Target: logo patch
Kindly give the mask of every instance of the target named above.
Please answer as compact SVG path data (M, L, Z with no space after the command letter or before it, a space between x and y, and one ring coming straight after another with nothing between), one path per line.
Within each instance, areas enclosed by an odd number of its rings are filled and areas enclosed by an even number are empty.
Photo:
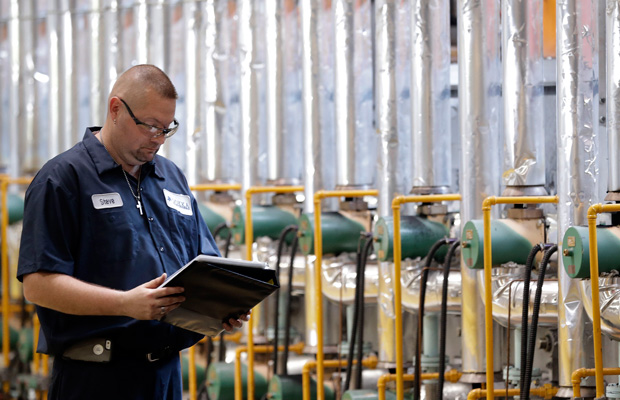
M170 208L174 209L185 215L189 216L193 215L190 196L186 195L173 193L165 189L163 189L164 196L167 204Z
M119 193L107 193L105 194L93 194L91 197L93 205L95 209L103 209L121 207L123 206L123 202L121 197Z

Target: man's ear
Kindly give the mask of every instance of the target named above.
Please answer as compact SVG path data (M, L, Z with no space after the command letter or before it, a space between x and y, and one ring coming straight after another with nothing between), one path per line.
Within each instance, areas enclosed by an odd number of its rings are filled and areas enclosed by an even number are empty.
M108 108L108 112L109 116L112 120L116 121L120 112L122 105L122 103L118 97L114 96L113 96L109 99Z

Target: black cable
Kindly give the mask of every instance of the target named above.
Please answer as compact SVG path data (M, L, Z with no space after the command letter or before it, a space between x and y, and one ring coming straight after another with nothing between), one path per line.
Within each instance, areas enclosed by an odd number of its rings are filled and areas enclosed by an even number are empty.
M273 363L274 376L278 374L278 353L279 331L279 307L280 291L278 288L275 293L274 322L274 340ZM286 236L292 232L296 232L298 228L296 225L289 225L282 230L278 238L277 257L275 269L278 282L280 282L280 263Z
M357 342L358 347L357 354L357 358L356 381L357 389L361 389L362 385L362 370L363 348L363 342L364 310L365 298L364 300L365 282L365 272L366 264L372 248L373 240L372 234L369 234L369 236L366 240L362 253L359 285L360 283L359 296L357 304L359 338Z
M219 336L218 357L218 362L223 362L225 361L225 357L226 349L224 337L225 335L225 331L222 331Z
M288 289L286 294L287 298L287 303L285 311L285 330L284 347L282 371L283 371L283 376L288 376L288 365L287 367L288 360L290 337L291 315L291 304L293 284L293 271L295 256L298 246L299 235L295 235L291 245L291 252L288 279Z
M227 258L228 258L230 246L232 238L232 232L229 231L229 234L226 239L225 246L224 257Z
M545 275L547 266L552 255L556 252L558 248L557 244L555 244L547 249L544 254L540 267L537 284L532 316L532 325L530 331L527 353L527 360L524 386L524 390L521 391L521 397L525 400L529 400L530 396L529 388L531 384L535 347L535 342L537 331L537 327L539 316L540 306Z
M523 280L522 314L521 335L521 349L520 372L520 379L519 383L521 396L523 396L524 390L525 374L527 354L527 341L528 323L529 305L530 293L529 295L530 286L531 272L534 266L535 255L544 248L542 244L535 244L531 250L527 258Z
M222 222L215 227L212 233L213 238L215 239L224 228L228 228L228 226L226 222ZM228 231L229 236L230 235L230 231Z
M440 324L439 362L438 400L443 400L444 375L445 371L446 333L447 335L447 319L448 297L448 286L451 263L455 253L461 242L457 240L450 247L445 259L443 273L442 297L441 301Z
M421 274L419 299L418 318L418 324L417 335L415 343L415 352L416 358L414 376L414 400L420 400L421 384L421 344L423 328L423 319L426 288L426 284L428 279L428 273L435 253L444 245L452 243L455 239L443 238L433 244L426 257L426 261ZM396 282L393 284L400 284L400 282Z
M354 355L354 343L356 342L359 316L356 308L353 314L353 321L351 325L351 334L348 342L349 344L345 374L345 381L342 392L345 393L349 388L352 375L352 367ZM356 254L356 274L354 298L354 303L356 307L359 296L361 270L362 248L365 246L362 244L364 236L362 235L358 241L358 244Z

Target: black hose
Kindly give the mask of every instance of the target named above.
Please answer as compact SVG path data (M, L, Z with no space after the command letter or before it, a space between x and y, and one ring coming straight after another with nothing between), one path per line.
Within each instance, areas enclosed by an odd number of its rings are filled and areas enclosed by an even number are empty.
M352 375L352 368L354 353L354 343L356 342L359 316L356 308L353 314L353 321L351 325L351 334L349 340L349 345L345 375L345 381L342 392L345 393L349 388ZM356 274L354 298L354 303L357 308L357 301L358 303L360 284L361 272L362 248L365 246L362 244L364 236L362 235L358 241L358 244L356 254Z
M433 244L427 255L424 267L422 271L420 283L419 305L418 312L418 324L417 335L415 343L415 356L416 354L414 377L414 400L420 400L421 386L421 346L423 327L423 319L426 288L426 284L428 279L428 274L434 255L441 247L454 241L456 239L442 238ZM400 284L400 282L396 282L393 284Z
M535 342L537 331L537 327L539 316L540 306L545 275L547 266L552 255L557 251L558 247L557 245L553 245L545 251L540 267L532 315L532 325L530 331L527 353L527 360L524 386L524 390L521 391L521 397L525 400L529 400L530 396L529 388L531 384L535 347Z
M445 371L446 333L447 335L447 319L448 297L448 286L451 263L455 253L461 242L457 240L450 247L445 260L443 272L442 298L441 301L440 324L439 362L438 400L443 400L444 375Z
M274 376L278 374L278 353L279 331L279 304L280 294L278 289L275 293L274 320L274 340L273 363ZM286 236L290 233L297 231L298 227L295 225L289 225L283 229L278 238L277 257L275 268L278 283L280 280L280 263Z
M222 222L215 227L212 233L213 238L215 239L224 228L228 228L228 226L226 222ZM230 231L228 231L229 236L230 235Z
M527 258L523 279L522 316L521 339L521 349L520 372L520 393L524 394L525 371L526 367L527 351L527 339L528 325L529 305L530 293L529 295L530 286L531 272L534 266L534 262L536 254L543 249L543 244L535 244L531 250Z
M285 336L284 341L283 364L282 366L283 376L288 376L288 366L287 368L289 350L291 318L291 304L293 284L293 271L295 256L298 246L299 235L295 235L291 245L291 252L288 279L288 289L286 294L287 298L287 303L285 311Z
M365 285L365 272L366 264L372 248L373 241L372 234L368 234L370 235L366 240L362 253L359 284L360 288L358 294L357 308L358 318L358 328L359 332L357 345L357 360L356 379L357 389L361 389L362 377L363 342L364 334L363 336L364 316L364 307L365 301L364 297Z

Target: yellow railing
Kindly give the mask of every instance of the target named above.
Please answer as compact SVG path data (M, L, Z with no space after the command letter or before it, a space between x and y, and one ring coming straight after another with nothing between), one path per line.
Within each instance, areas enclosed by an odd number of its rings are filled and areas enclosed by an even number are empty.
M599 398L605 396L605 390L603 376L602 343L601 343L602 337L600 315L600 299L598 253L596 223L598 214L606 212L616 212L620 211L620 204L596 204L589 207L587 215L588 219L590 262L590 272L592 299L592 312L593 332L596 390L596 397Z
M305 363L302 368L302 388L303 400L311 400L311 386L310 371L318 366L318 361L312 360ZM322 365L332 368L340 368L348 365L348 360L325 360ZM362 360L362 366L373 369L378 365L378 360L375 356L371 356ZM323 387L323 381L317 378L317 394L319 387ZM353 365L357 364L357 360L353 360Z
M415 202L430 202L453 201L460 201L462 197L458 194L447 194L443 195L426 195L398 196L392 200L392 205L394 232L393 242L394 276L394 301L395 309L396 363L396 388L397 400L403 400L404 396L403 345L402 306L401 275L402 248L400 226L400 210L401 204Z
M235 353L234 376L234 396L236 400L241 400L244 398L243 393L241 355L247 352L249 356L249 346L241 346L236 349ZM269 353L274 351L274 345L259 345L254 347L254 353ZM293 345L289 345L288 350L302 355L305 344L302 341ZM284 345L278 345L278 351L284 351ZM249 381L248 384L248 394L245 398L252 399L255 397L249 397ZM248 367L248 379L249 377L249 365Z
M395 374L386 374L379 377L377 384L378 394L378 400L386 400L386 387L388 382L396 381L398 376ZM454 383L458 382L462 375L462 373L456 370L452 369L444 373L445 380L449 382ZM439 375L438 371L433 373L422 373L420 379L421 380L425 380L438 379ZM414 381L414 374L406 374L402 376L403 381Z
M558 196L531 196L509 197L500 197L490 196L484 200L482 206L484 230L483 256L484 260L485 312L486 355L486 372L487 386L492 387L494 382L493 337L492 296L492 256L491 233L491 210L493 205L500 204L527 204L558 203ZM486 395L488 400L494 400L494 390L487 390Z
M319 190L314 195L314 249L316 258L315 265L315 285L317 324L317 388L317 400L324 400L324 389L323 385L324 375L323 323L322 294L321 269L322 265L322 241L321 218L321 201L323 198L338 197L353 197L378 196L378 190L347 190L325 191Z
M1 224L1 253L2 257L1 264L2 294L2 330L3 334L2 349L5 368L8 367L10 360L9 354L10 350L9 318L11 310L9 303L9 270L7 229L9 220L8 209L8 185L13 184L28 185L32 180L32 178L10 178L6 176L0 176L1 217L0 226ZM10 384L7 380L3 384L4 391L8 393Z
M248 261L252 261L253 226L252 217L252 195L260 193L286 193L303 192L304 186L259 186L248 188L245 193L246 206L245 219L245 235L246 257ZM256 317L252 316L248 322L248 371L247 384L248 388L247 395L248 399L254 399L254 361L253 322ZM237 381L235 381L235 398L240 400L242 396L241 390L237 391ZM239 380L239 389L242 383Z
M591 376L595 376L597 370L593 369L580 368L576 370L572 373L571 379L573 387L573 398L581 398L581 379L585 377ZM620 375L620 368L603 368L602 375Z

